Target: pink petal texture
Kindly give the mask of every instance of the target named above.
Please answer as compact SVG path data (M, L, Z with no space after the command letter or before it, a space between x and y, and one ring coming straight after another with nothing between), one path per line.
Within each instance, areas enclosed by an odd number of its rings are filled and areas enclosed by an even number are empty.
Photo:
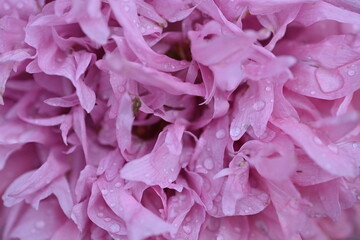
M354 0L28 0L1 0L0 8L0 240L306 240L355 240L360 238L360 2Z

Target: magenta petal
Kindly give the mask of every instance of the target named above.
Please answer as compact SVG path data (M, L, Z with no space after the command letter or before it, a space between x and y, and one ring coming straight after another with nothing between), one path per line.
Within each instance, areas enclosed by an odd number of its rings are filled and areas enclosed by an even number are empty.
M37 192L49 184L59 176L65 173L68 169L68 165L64 162L60 161L60 155L58 150L53 150L49 155L47 160L38 170L30 171L24 174L15 180L7 189L3 196L4 204L7 206L12 206L16 204L29 197L31 198L37 194Z
M357 239L360 234L360 107L360 2L356 0L82 0L2 0L0 4L0 192L3 200L0 206L0 238L6 240L55 240L59 239L90 240L237 240L300 240Z
M160 135L153 151L150 153L138 159L133 160L126 164L121 170L121 176L126 179L136 181L141 181L149 185L158 185L162 187L167 187L175 180L180 170L179 156L181 152L181 140L184 129L183 126L175 125L165 131Z

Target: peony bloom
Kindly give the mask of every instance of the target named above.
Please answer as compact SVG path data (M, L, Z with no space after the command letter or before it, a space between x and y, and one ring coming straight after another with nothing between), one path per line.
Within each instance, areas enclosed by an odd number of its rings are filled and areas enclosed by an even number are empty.
M0 238L6 240L166 240L293 240L360 239L360 2L352 0L74 0L1 0L0 8L0 191L2 198L0 209Z

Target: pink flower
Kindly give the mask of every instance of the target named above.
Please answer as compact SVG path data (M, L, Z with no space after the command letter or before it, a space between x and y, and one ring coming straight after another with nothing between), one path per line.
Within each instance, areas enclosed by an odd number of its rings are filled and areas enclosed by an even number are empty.
M4 0L0 5L0 188L2 197L0 225L1 240L114 239L118 240L167 239L216 240L245 239L253 240L272 239L357 239L360 235L360 172L360 53L359 42L360 3L348 0L250 0L182 0L88 0L36 0L22 1Z

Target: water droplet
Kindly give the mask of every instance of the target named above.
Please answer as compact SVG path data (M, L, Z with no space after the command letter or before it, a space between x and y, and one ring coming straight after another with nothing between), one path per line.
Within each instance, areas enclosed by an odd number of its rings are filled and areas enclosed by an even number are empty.
M106 217L104 220L104 221L109 222L111 221L111 218Z
M110 203L110 207L113 207L111 208L115 207L115 203Z
M149 177L150 175L151 174L147 173L146 172L145 177Z
M318 68L315 73L317 81L322 91L326 93L335 91L339 89L343 86L343 80L336 70L332 70L323 68Z
M358 144L356 143L352 143L352 147L355 148L359 147L358 146Z
M125 6L124 9L127 13L130 9L128 6Z
M323 144L322 140L320 138L316 137L313 138L313 139L316 144L321 145Z
M271 87L268 86L264 89L267 91L271 91Z
M184 232L188 234L190 234L192 230L190 226L186 225L184 225L183 228Z
M35 224L35 227L39 229L41 229L45 227L45 222L41 220L39 222L38 220Z
M209 170L213 169L214 165L214 164L212 160L213 159L206 159L204 162L204 167Z
M103 195L107 195L108 194L108 190L106 189L102 189L101 192Z
M356 72L353 70L348 70L347 74L350 76L354 76Z
M104 217L104 213L100 212L98 212L97 216L100 218Z
M225 131L226 130L221 129L217 131L216 134L216 138L220 139L224 138L226 134Z
M253 104L253 108L257 111L258 111L262 110L265 106L265 102L261 100L257 101L257 102Z
M115 233L120 231L120 226L117 224L115 223L111 225L110 228L110 232Z
M238 137L240 135L241 131L242 130L238 127L232 127L230 130L230 135L233 137Z
M111 188L109 192L112 193L115 191L112 189Z
M332 152L337 153L338 153L338 147L334 144L329 144L328 147Z
M313 95L317 92L314 91L311 91L310 94Z

